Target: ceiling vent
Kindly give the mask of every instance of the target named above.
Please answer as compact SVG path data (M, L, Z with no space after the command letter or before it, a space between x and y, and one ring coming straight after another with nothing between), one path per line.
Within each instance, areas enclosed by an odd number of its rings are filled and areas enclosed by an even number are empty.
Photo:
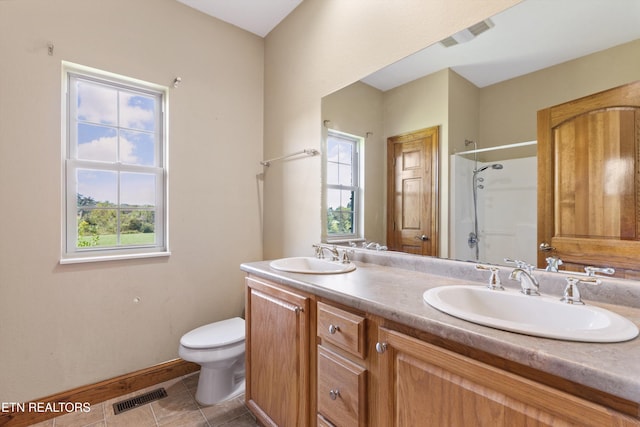
M489 19L486 19L463 30L454 34L453 35L442 40L439 42L445 47L450 47L459 44L467 42L473 39L482 33L488 30L494 26L493 22Z

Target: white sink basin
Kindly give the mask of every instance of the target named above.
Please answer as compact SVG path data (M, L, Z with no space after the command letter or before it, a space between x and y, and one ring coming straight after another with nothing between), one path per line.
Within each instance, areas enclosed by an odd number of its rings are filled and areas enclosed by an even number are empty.
M355 270L356 268L355 264L351 262L345 263L337 261L331 261L323 259L319 259L314 257L289 257L271 261L270 266L274 269L287 272L313 274L336 274L349 272Z
M453 316L475 323L503 330L541 337L584 342L620 342L635 338L639 331L635 324L620 315L601 308L588 305L573 305L560 302L558 298L546 296L527 296L515 290L496 291L480 286L444 286L431 289L422 294L428 304L441 311Z

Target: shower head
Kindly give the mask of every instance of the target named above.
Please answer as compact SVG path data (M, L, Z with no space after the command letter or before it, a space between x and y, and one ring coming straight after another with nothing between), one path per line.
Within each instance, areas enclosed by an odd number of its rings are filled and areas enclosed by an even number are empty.
M474 173L478 173L490 168L498 170L501 169L503 169L503 165L498 163L495 164L487 165L480 168L476 170L474 170Z

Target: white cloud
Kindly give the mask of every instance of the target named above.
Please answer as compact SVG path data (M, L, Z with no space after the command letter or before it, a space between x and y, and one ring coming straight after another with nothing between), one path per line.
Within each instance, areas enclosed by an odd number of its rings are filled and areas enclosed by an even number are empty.
M153 130L154 113L153 109L147 109L143 108L138 105L130 105L130 99L136 97L136 95L121 92L120 97L121 97L120 114L120 120L121 118L120 126L137 129Z
M117 137L103 137L86 143L78 144L78 158L83 159L105 161L117 161ZM138 160L134 153L134 144L126 139L121 137L120 142L120 161L124 163L137 164Z
M79 102L77 114L80 119L95 123L110 124L117 124L117 91L98 85L82 82L78 82L78 96Z
M151 98L98 85L85 82L78 82L78 95L79 103L77 113L79 119L93 123L108 124L137 129L153 130L155 114ZM120 97L120 103L118 111L118 92ZM118 124L118 112L120 115L120 121Z

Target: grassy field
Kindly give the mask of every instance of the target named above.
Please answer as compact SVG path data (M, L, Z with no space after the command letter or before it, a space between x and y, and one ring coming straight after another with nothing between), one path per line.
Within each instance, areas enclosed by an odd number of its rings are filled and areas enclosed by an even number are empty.
M121 240L120 245L146 245L155 243L155 233L133 233L131 234L121 234ZM108 235L100 235L97 244L93 244L93 237L89 236L79 236L79 242L87 242L88 245L82 247L99 247L104 246L106 247L117 246L117 238L115 234ZM80 243L77 247L81 247Z

